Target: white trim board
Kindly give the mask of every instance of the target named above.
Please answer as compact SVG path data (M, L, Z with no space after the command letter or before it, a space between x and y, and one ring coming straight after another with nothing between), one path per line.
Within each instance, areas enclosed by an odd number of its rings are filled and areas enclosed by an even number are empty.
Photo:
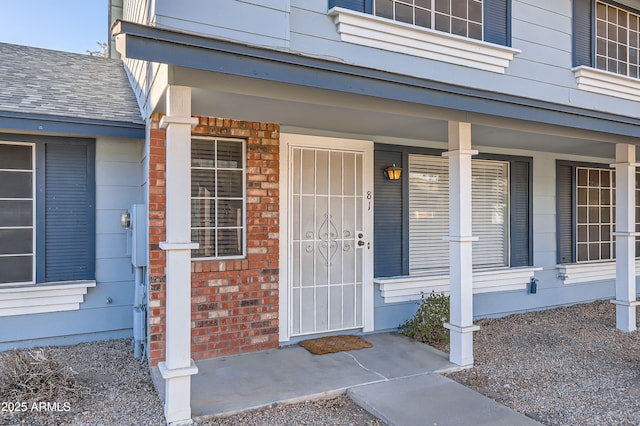
M374 279L374 283L379 285L385 303L393 303L420 300L422 293L429 294L433 291L437 293L449 294L450 279L449 274L440 274L436 275L422 275L381 278ZM505 269L473 271L473 293L477 294L503 291L524 290L536 271L543 270L539 267L521 267Z
M87 294L87 288L96 286L96 282L92 280L84 281L71 281L25 286L8 287L0 288L0 317L31 314L77 310L80 308L80 304L84 302L84 295Z
M555 265L558 272L558 278L565 284L572 284L597 281L614 280L616 277L616 262L614 261L583 263L561 264ZM635 264L635 270L636 276L640 276L640 259L636 259Z
M339 7L334 7L327 13L333 18L339 34L342 41L374 48L386 50L492 72L504 74L516 54L522 52L517 49L455 35L392 20Z
M616 97L634 101L640 101L640 80L635 78L629 77L614 73L584 66L579 66L572 69L578 85L579 89L592 92Z

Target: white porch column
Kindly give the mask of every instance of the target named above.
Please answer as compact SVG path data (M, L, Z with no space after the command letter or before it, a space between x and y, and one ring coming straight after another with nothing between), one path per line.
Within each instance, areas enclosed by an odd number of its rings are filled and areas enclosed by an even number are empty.
M191 358L191 275L190 271L191 257L190 250L198 248L198 243L191 243L190 225L191 209L190 195L191 179L191 128L197 124L197 119L191 117L191 91L190 87L169 86L166 96L167 112L159 124L166 129L166 242L160 243L160 248L166 251L166 362L160 363L158 367L165 381L165 393L164 414L168 424L191 424L191 375L196 374L198 370Z
M635 252L635 239L640 233L635 232L635 172L637 167L635 145L625 144L616 144L616 163L612 165L616 171L616 228L614 233L616 248L616 299L612 301L616 306L616 327L623 331L628 332L636 330L636 307L639 303L636 299Z
M473 324L472 252L472 242L478 240L472 236L472 175L471 158L479 152L471 149L471 124L451 121L448 124L448 145L449 151L443 154L449 161L449 203L450 217L449 221L450 235L444 238L449 241L450 255L450 323L444 324L450 331L450 361L464 367L473 365L473 332L480 329Z

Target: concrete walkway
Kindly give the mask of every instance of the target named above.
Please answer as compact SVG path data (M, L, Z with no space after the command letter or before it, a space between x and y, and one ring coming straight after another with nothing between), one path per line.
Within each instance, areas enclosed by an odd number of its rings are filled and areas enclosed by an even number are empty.
M400 426L411 425L456 425L538 425L534 421L439 374L456 367L448 361L446 355L428 346L397 334L377 334L364 337L375 346L366 349L323 355L313 355L297 345L270 351L214 359L197 362L199 373L192 377L192 410L194 418L227 415L247 410L278 404L330 397L346 392L357 403L388 424ZM156 368L152 372L162 400L164 384Z

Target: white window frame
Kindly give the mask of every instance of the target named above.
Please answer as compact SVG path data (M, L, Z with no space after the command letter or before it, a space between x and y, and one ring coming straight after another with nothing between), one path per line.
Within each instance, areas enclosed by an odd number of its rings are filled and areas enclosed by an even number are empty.
M598 20L594 15L592 23L595 27L593 30L593 39L591 47L591 51L595 62L592 67L583 65L577 66L572 69L577 85L579 89L595 93L607 95L637 102L640 101L640 64L637 65L639 74L637 76L629 76L629 46L627 49L627 73L622 74L608 70L608 61L605 70L598 66L597 59L597 47L598 39L597 28ZM640 17L640 11L630 8L629 9L623 8L605 1L597 0L595 15L597 15L597 5L601 4L607 7L612 7ZM627 35L629 30L627 26Z
M190 173L194 170L212 170L215 174L220 169L224 170L228 168L218 168L217 141L227 141L242 144L242 221L241 228L237 229L242 233L240 240L242 245L241 254L237 255L223 256L201 256L197 257L192 254L192 261L209 260L225 260L242 259L246 258L247 252L247 246L246 242L247 232L247 225L246 221L247 213L247 194L246 181L247 169L246 165L247 147L247 140L236 138L210 137L192 137L192 140L202 140L209 141L215 144L215 149L214 153L215 159L215 164L213 168L209 167L194 167L190 156ZM216 222L213 229L218 229L217 220L217 213L215 217ZM216 205L218 201L218 195L216 194L211 198L216 200ZM214 244L215 244L215 252L217 252L217 235ZM190 203L194 200L194 196L190 195ZM193 227L190 223L190 229L193 230ZM189 188L190 193L191 195L191 188ZM226 229L234 229L232 228L223 228Z
M0 141L0 145L12 145L27 146L31 147L31 155L32 167L30 171L32 178L32 191L31 195L32 207L32 222L31 226L32 234L32 254L31 252L32 262L31 281L3 283L0 283L0 287L14 286L19 285L34 285L36 282L36 269L37 265L36 252L36 225L37 221L36 198L36 148L34 143L5 141ZM0 169L0 171L17 172L27 172L27 170L13 169ZM14 229L18 228L25 229L29 227L20 226L22 227L0 227L0 229ZM0 257L15 257L19 255L25 256L26 254L0 255ZM4 200L13 200L11 199L1 199Z
M615 187L615 170L603 168L594 167L576 166L575 171L576 193L575 207L576 211L575 221L576 257L576 263L591 263L595 262L615 260L615 240L611 234L615 229L614 197ZM598 186L591 186L589 176L592 172L596 172L600 175L598 179L600 183ZM590 246L598 243L599 251L598 258L590 259ZM601 215L603 206L608 206L609 214L609 222L603 222ZM601 180L603 171L609 172L609 187L603 186ZM592 221L589 216L591 208L597 207L599 219L596 221ZM592 204L590 198L592 190L597 190L599 200L598 204ZM598 240L591 238L590 226L598 226ZM609 226L610 230L608 240L602 239L602 226ZM579 179L580 171L587 172L586 185L581 185ZM608 257L602 257L602 249L604 244L609 244L609 253ZM580 251L580 246L586 246L587 254L587 259L581 258ZM586 209L586 217L584 221L581 221L579 212L581 207ZM602 199L604 190L609 190L609 197L604 204ZM580 201L580 189L586 192L584 205ZM586 227L585 238L581 238L580 227Z
M632 78L640 78L640 64L631 62L631 49L640 50L640 13L627 8L620 7L607 1L596 0L594 17L595 21L594 40L594 46L595 68L600 70L609 72ZM617 52L613 55L609 55L609 44L615 44L617 51L623 46L626 51L626 60L619 59ZM622 44L618 38L618 34L613 37L609 37L609 29L613 26L617 34L619 28L623 28L627 36L626 40ZM623 25L618 22L613 22L609 18L609 11L614 11L618 18L622 12L627 20ZM631 19L635 19L636 23L635 35L636 41L636 47L632 46L631 37ZM606 18L601 20L598 14L598 10L600 6L606 8ZM604 53L599 48L599 40L604 40ZM605 33L603 36L598 29L604 25ZM612 71L611 61L616 63L616 69ZM620 72L620 64L624 64L625 72ZM604 60L604 64L598 64L600 58ZM640 52L636 52L636 58L640 58Z
M506 167L506 203L503 220L504 228L504 249L503 254L504 264L500 265L480 265L474 266L474 270L493 270L503 268L510 268L510 183L510 165L509 161L495 160L474 159L472 163L479 164L480 162L487 163L498 163ZM409 226L409 271L410 275L430 274L448 272L448 243L445 241L436 240L436 245L442 245L442 252L446 252L445 260L442 267L422 268L418 268L412 260L416 248L412 248L412 240L418 236L415 230L411 230L411 218ZM429 155L417 154L409 154L409 173L411 173L411 165L412 159L423 159L427 158L434 161L441 162L448 175L448 160L444 158ZM445 187L439 192L442 194L446 193L446 204L445 211L439 212L443 215L448 212L449 194L448 180ZM412 214L411 208L412 188L409 182L409 216ZM447 230L443 229L442 236L449 234ZM446 225L448 230L448 214L446 214Z
M615 190L615 170L606 167L602 167L585 165L576 165L574 172L575 185L572 190L575 191L575 201L572 207L575 209L573 224L573 232L575 236L575 242L573 249L575 252L575 261L572 263L561 263L556 265L557 277L565 285L585 283L585 282L604 281L614 279L616 271L616 261L614 256L608 259L594 260L578 260L578 225L579 221L578 214L578 169L591 169L610 172L611 186L611 198ZM640 276L640 256L636 256L635 266L636 274ZM612 231L615 231L615 216L612 211L611 222ZM611 253L614 254L615 238L610 237L611 245ZM640 187L636 187L636 199L640 199ZM640 215L636 215L636 224L640 224ZM636 172L636 179L640 179L640 172Z
M574 223L576 260L575 263L582 264L604 262L615 262L615 239L610 233L609 240L602 240L602 234L600 230L600 237L599 244L610 244L610 256L607 258L591 259L585 260L580 260L579 255L579 245L595 243L595 241L590 241L588 237L586 241L580 241L579 225L592 225L588 222L582 223L579 219L578 209L580 206L578 193L580 188L586 188L588 194L590 187L588 177L587 180L587 185L585 186L579 184L578 176L579 170L588 170L586 171L596 170L600 172L607 171L610 173L610 185L608 188L610 192L609 204L611 208L610 219L607 225L610 226L610 231L614 233L616 224L614 208L615 208L614 200L616 188L615 170L601 167L575 166L576 198L575 203L576 213ZM635 187L636 199L640 199L640 187ZM636 214L636 226L640 225L640 215ZM640 172L636 172L636 180L640 179ZM598 226L602 226L603 222L597 222ZM600 185L598 189L606 188ZM640 237L635 239L640 242ZM587 204L587 210L591 205ZM587 238L589 234L589 230L587 230Z

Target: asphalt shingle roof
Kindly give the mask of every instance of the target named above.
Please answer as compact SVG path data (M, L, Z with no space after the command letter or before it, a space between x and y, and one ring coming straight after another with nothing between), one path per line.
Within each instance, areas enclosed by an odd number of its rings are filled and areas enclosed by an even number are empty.
M117 60L19 45L0 43L0 111L111 121L139 124L143 122L137 103L121 61Z

